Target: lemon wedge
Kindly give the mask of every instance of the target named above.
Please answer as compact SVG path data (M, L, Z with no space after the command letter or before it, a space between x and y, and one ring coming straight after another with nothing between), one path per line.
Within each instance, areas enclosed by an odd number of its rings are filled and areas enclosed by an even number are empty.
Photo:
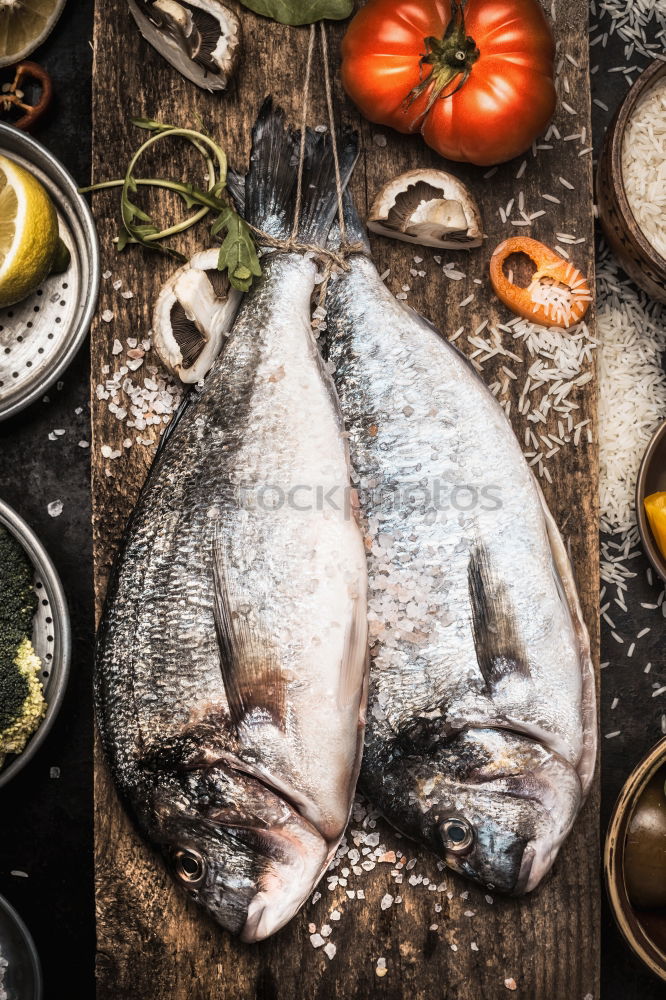
M5 307L20 301L36 289L51 270L59 245L57 214L48 193L39 181L25 169L10 159L0 155L0 307Z
M24 59L46 39L60 16L66 0L0 0L0 67L6 66Z
M663 557L666 558L666 492L663 491L652 494L644 499L644 506L648 519L649 524L658 547Z

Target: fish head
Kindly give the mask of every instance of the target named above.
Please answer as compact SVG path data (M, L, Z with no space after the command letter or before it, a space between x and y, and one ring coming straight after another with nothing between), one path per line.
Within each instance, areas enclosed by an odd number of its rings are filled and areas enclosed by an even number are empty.
M272 786L263 778L241 769L240 762L232 759L200 760L169 768L163 758L161 766L154 771L150 804L138 818L162 853L173 879L218 923L247 942L260 941L283 927L306 901L329 861L330 845L279 789Z
M388 818L415 839L427 841L449 868L491 890L516 895L534 890L551 867L562 844L573 824L581 802L581 785L574 767L559 755L529 737L498 729L469 729L431 749L427 757L410 753L389 779L392 783L392 814Z

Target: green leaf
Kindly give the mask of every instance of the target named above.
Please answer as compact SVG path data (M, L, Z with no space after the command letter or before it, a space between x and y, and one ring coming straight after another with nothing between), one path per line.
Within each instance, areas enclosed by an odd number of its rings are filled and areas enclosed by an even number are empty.
M145 118L133 118L131 120L133 125L142 129L153 132L159 132L168 131L176 127L176 126L158 122L159 121Z
M261 268L252 236L248 226L232 208L226 207L211 226L211 236L217 236L225 230L226 234L221 246L218 257L218 270L227 270L232 287L247 292L251 286L253 278L261 275Z
M242 4L257 14L267 17L284 24L293 25L309 24L323 19L340 20L349 17L353 10L353 0L241 0Z
M122 252L128 244L137 242L132 239L126 229L124 227L119 230L118 235L115 241L117 252Z

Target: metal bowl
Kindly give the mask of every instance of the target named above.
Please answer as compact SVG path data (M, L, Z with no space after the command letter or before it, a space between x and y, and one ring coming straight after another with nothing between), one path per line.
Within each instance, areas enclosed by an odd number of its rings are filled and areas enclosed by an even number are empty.
M4 897L0 896L0 954L8 963L5 973L3 987L7 991L8 1000L42 1000L42 976L40 962L33 940L23 921Z
M78 193L76 183L58 160L35 139L5 123L0 123L0 152L28 169L46 188L56 208L61 237L71 252L71 262L65 274L48 276L36 292L16 305L0 310L0 420L10 417L37 399L62 375L86 337L96 305L99 287L99 249L95 227L88 205Z
M652 566L659 576L666 582L666 559L661 553L649 525L643 502L645 498L653 493L666 490L666 420L654 434L647 448L641 463L637 480L635 504L639 532L644 549Z
M619 263L629 276L654 299L666 303L666 261L645 237L636 220L630 207L624 187L622 165L622 148L626 126L639 100L657 81L666 77L666 62L657 58L642 72L628 92L606 132L597 170L597 197L600 219L605 236Z
M0 788L11 780L35 754L51 728L60 708L65 692L68 677L71 649L69 614L62 586L54 566L38 538L26 523L4 501L0 500L0 523L9 530L22 545L34 568L34 584L38 599L38 605L33 624L33 645L42 662L43 668L41 678L48 707L45 717L21 754L13 757L8 757L8 763L0 772Z
M656 975L666 981L666 915L662 910L652 911L637 910L633 907L628 895L625 879L624 864L625 843L629 826L635 807L647 785L660 768L666 767L666 739L662 739L633 770L624 786L616 803L611 819L606 840L604 859L606 885L612 910L619 929L634 952Z

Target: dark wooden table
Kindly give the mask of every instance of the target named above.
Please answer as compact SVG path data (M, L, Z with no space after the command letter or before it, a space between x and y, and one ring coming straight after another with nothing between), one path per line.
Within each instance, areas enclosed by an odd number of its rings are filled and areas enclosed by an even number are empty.
M47 997L62 997L64 981L71 996L92 997L93 928L91 850L91 747L90 680L92 627L90 509L87 454L76 442L90 437L87 405L87 358L82 353L67 374L63 386L15 420L0 426L0 493L38 530L58 565L70 599L76 638L72 687L58 724L44 750L2 797L2 829L0 833L0 890L19 908L34 933L46 970ZM90 130L89 28L92 4L87 1L69 5L63 21L42 56L62 88L58 116L40 136L83 182L87 178ZM602 639L602 659L611 661L602 692L602 732L621 727L623 742L603 744L601 830L619 787L633 763L658 736L658 706L651 704L649 684ZM619 940L607 913L602 916L602 998L658 997L659 984L640 968ZM469 954L462 965L452 961L447 980L431 985L431 996L465 996L460 979L469 974ZM268 971L261 972L256 993L260 997L282 996L283 985ZM596 76L603 81L602 99L612 108L624 89L619 77ZM196 942L205 949L198 960L216 980L217 976L205 935ZM64 512L56 522L46 514L46 503L59 497L64 501ZM612 48L603 52L603 65L619 63L620 47ZM557 993L546 987L533 996L579 996L578 988ZM571 930L574 946L584 949L587 930ZM516 921L524 952L532 927ZM57 427L67 427L66 437L49 443L47 433ZM424 985L407 970L405 982L412 993ZM610 701L618 691L624 695L610 722ZM389 975L383 980L386 996L399 995ZM573 900L580 875L574 871L567 885ZM595 108L595 133L603 127L606 116ZM110 534L119 531L120 517L101 530ZM306 938L300 950L309 963L313 954ZM545 953L557 951L560 941L551 937ZM159 963L168 965L173 958L158 949ZM380 925L373 930L390 938L392 928ZM653 663L662 662L654 635ZM365 971L349 963L359 983ZM489 988L473 996L499 996ZM53 766L60 767L60 778L49 777ZM535 950L536 962L542 964L543 948ZM27 879L8 874L18 870L28 873ZM141 996L140 992L118 992L117 996ZM481 950L478 961L482 966L489 957ZM641 622L622 623L637 631ZM104 951L118 953L114 941ZM305 995L296 983L292 992ZM99 13L108 15L110 3ZM441 968L436 957L432 967Z
M519 996L555 1000L598 995L600 886L598 858L599 798L596 784L551 876L530 898L487 902L483 892L437 870L435 857L401 842L387 824L378 821L377 832L387 851L405 850L418 861L418 874L439 887L433 892L404 883L402 904L381 909L380 900L397 892L387 863L363 880L365 899L348 899L345 885L307 905L277 937L250 948L225 935L177 892L165 870L131 828L99 754L95 774L95 827L100 998L239 1000L248 996L287 998L296 982L301 997L324 1000L331 996L474 1000L506 995L505 980L516 980ZM122 0L96 6L93 102L93 177L96 182L122 175L134 147L145 138L129 122L136 115L187 125L199 115L239 166L247 161L250 128L265 94L272 93L295 122L299 120L309 30L289 28L243 12L244 53L231 87L223 96L201 93L180 77L138 36ZM541 192L558 190L562 199L520 235L535 235L552 245L562 230L587 239L575 249L576 264L592 277L594 265L591 156L579 156L580 143L560 142L536 155L501 166L489 179L482 169L456 164L451 169L470 184L481 206L488 240L471 254L444 254L467 274L459 282L445 279L431 251L386 240L374 240L373 251L380 272L391 268L387 282L395 293L410 285L409 302L447 334L466 328L455 344L470 355L475 348L468 340L485 320L491 327L511 318L492 293L486 277L490 252L515 229L502 224L498 209L523 190L527 213L544 208ZM105 192L94 201L105 269L113 273L102 285L100 308L92 329L93 549L98 611L104 595L108 569L155 450L136 445L122 449L127 430L94 394L106 365L117 371L125 359L111 353L112 340L150 329L153 301L174 263L134 249L118 256L112 246L118 219L118 192ZM566 527L595 658L598 654L598 468L596 422L596 380L575 390L576 421L589 420L593 441L563 449L551 462L552 482L541 481L555 517ZM417 138L366 123L345 97L335 72L343 26L329 25L336 113L359 130L362 154L351 183L362 214L379 187L404 169L446 165ZM556 38L570 58L568 102L577 110L576 120L561 105L554 118L562 135L590 126L587 13L577 0L557 0ZM508 382L503 399L513 401L512 422L521 442L530 423L516 411L520 389L529 365L524 348L512 341L511 348L526 358L524 366L496 357L482 372L490 385L507 363L520 370L519 381ZM319 928L334 908L343 914L331 939L338 950L332 960L309 944L309 923ZM158 176L183 176L189 168L178 146L163 145L149 164ZM320 57L317 49L309 123L326 121ZM189 247L206 245L206 232L193 233ZM104 445L123 453L113 461L103 456ZM568 519L573 496L578 497L575 523ZM387 975L376 975L379 958L386 960ZM116 285L135 293L123 301ZM572 190L562 190L558 177L566 177ZM594 331L594 309L587 318Z

